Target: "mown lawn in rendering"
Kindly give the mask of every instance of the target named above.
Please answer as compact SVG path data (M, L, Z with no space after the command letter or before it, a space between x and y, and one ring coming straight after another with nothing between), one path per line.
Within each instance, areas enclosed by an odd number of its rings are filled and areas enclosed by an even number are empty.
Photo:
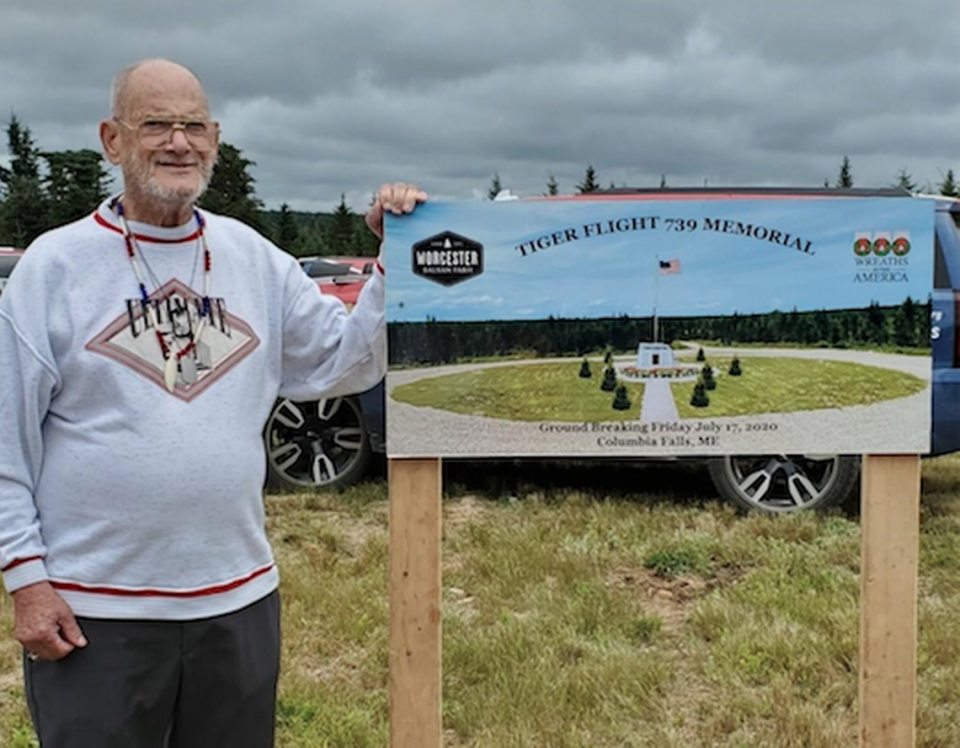
M497 367L429 378L394 388L391 397L400 402L446 410L464 414L523 421L611 421L638 418L644 384L625 382L632 405L629 411L613 409L614 393L601 390L603 363L591 362L593 377L586 379L579 377L580 361L572 361ZM741 359L742 376L729 376L730 358L710 360L719 386L709 393L710 406L695 409L690 403L694 381L671 384L681 418L730 416L823 409L867 404L911 395L926 388L923 379L902 372L852 363L803 359L750 357Z

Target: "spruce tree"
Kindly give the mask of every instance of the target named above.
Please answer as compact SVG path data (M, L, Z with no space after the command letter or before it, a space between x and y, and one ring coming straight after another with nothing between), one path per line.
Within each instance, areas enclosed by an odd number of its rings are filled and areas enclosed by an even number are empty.
M626 385L619 385L616 389L616 393L615 398L612 404L612 407L617 410L628 410L633 406L628 395Z
M41 182L39 163L39 151L32 138L29 128L22 125L16 116L12 115L7 130L10 164L8 168L0 167L0 181L3 185L4 199L0 235L2 243L24 248L49 226L49 204Z
M699 348L696 358L696 361L700 362L704 362L706 359L705 353L703 349L704 348Z
M592 378L592 372L588 360L584 358L581 365L579 373L579 378Z
M609 346L605 349L604 362L605 364L609 365L613 363L613 349Z
M690 404L694 407L700 408L709 406L709 397L707 394L705 386L702 380L698 380L694 387L690 402Z
M717 386L712 367L708 364L705 364L701 373L704 385L707 390L715 390Z
M836 185L837 188L846 189L854 187L849 157L845 155L841 164Z
M592 165L588 165L585 174L584 179L577 187L579 193L582 194L590 193L598 191L600 187L597 178L597 174Z
M286 202L281 205L276 227L276 241L277 245L288 252L295 254L299 238L299 229L295 217Z
M940 194L949 197L960 197L953 170L949 169L939 189Z
M238 219L259 230L263 229L260 214L262 203L255 195L255 181L247 169L257 164L251 160L244 158L241 150L225 142L221 142L217 161L207 190L198 202L199 206L207 210Z
M732 362L728 373L731 376L742 376L742 371L740 361L738 357L735 357Z
M617 381L615 369L612 365L608 365L604 372L604 377L601 386L601 390L606 391L614 391L617 385Z
M559 189L558 184L553 173L549 173L549 178L547 184L547 196L557 196L559 193Z
M41 154L47 165L47 175L44 181L49 207L50 225L56 226L73 221L90 214L107 197L110 178L103 164L103 158L100 153L89 149L49 152Z
M342 193L340 202L334 211L332 218L327 227L327 233L326 242L329 252L334 255L348 255L352 253L355 242L356 215L346 203L344 194Z
M911 175L905 168L901 167L897 174L897 179L893 186L907 191L912 193L917 191L917 184L912 179Z
M488 190L488 199L493 201L502 190L502 183L498 172L495 172L492 179L490 188Z

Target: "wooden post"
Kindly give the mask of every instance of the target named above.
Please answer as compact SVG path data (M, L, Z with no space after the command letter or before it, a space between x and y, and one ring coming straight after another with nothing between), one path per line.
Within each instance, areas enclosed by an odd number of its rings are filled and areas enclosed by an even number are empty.
M860 748L913 748L916 743L916 677L919 535L920 457L899 456L868 456L864 458L862 488L862 518L859 698Z
M440 459L393 459L389 461L390 613L389 664L390 748L440 748L442 739L441 702L441 498L442 486Z

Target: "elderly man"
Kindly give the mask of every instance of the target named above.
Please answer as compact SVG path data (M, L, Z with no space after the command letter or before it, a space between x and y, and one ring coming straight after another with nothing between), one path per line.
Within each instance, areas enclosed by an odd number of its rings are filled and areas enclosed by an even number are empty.
M307 399L365 390L384 374L383 268L379 266L350 316L338 300L322 295L293 259L238 221L195 209L216 160L219 134L201 84L189 70L166 60L148 60L124 70L114 82L111 117L99 126L105 156L123 169L124 193L103 203L94 215L39 237L24 256L0 301L0 555L5 584L15 603L15 637L23 644L27 701L44 748L272 746L279 649L278 575L265 533L261 489L265 462L260 431L277 396ZM382 186L366 221L380 235L384 210L408 213L427 197L413 186L399 184Z

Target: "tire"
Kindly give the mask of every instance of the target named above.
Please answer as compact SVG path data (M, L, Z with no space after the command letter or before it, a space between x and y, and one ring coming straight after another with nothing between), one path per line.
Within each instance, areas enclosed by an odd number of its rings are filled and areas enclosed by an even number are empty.
M860 469L860 457L840 455L752 455L748 456L728 456L709 460L709 472L715 487L722 497L744 511L760 511L770 513L785 513L806 510L822 510L842 503L850 494L859 477Z
M267 422L264 434L267 459L268 485L274 488L293 490L306 488L323 489L340 488L353 484L364 475L370 458L371 450L359 400L353 396L305 402L296 402L286 399L277 402Z

